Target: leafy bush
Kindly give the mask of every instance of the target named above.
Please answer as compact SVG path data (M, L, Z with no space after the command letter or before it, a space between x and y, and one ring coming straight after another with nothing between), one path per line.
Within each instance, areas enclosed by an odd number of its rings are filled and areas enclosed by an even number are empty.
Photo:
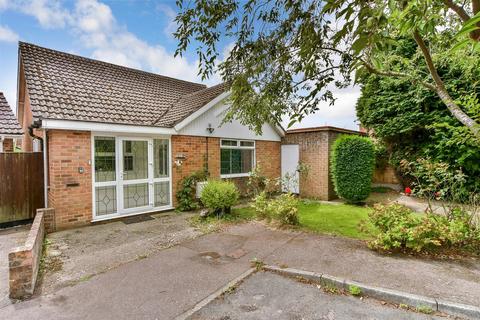
M208 175L207 172L199 171L185 177L180 181L179 185L179 189L176 194L176 197L178 201L177 210L180 211L185 211L194 210L199 208L199 203L195 197L196 187L196 183L202 181L206 180Z
M331 168L333 181L336 193L342 198L351 203L357 203L363 201L369 196L371 189L371 184L374 167L374 150L373 143L367 138L354 135L345 135L338 138L335 142L333 146L331 161Z
M214 180L209 180L202 190L201 195L201 200L204 205L214 213L229 213L232 206L236 204L239 198L239 192L236 187L234 183L230 181Z
M259 195L255 197L254 202L252 205L252 207L255 211L258 218L261 219L270 219L271 214L270 213L270 209L269 204L270 204L267 193L264 191L259 194Z
M297 198L291 193L286 193L288 194L283 194L276 198L271 201L270 206L271 213L272 218L285 225L298 225L299 221L298 216L298 207L299 203Z
M257 217L261 219L274 220L278 222L283 225L298 225L299 221L298 216L298 208L299 202L297 198L291 193L284 194L272 199L268 199L267 192L261 192L255 199L255 203L251 206L255 209Z
M278 179L273 179L269 178L262 174L262 170L260 166L256 165L250 173L247 182L247 189L248 195L254 197L258 196L261 192L266 191L270 195L275 193L278 189L279 183Z
M416 252L429 251L451 248L466 250L476 250L480 249L480 231L475 224L471 223L470 214L464 211L458 209L449 217L430 213L421 217L414 215L411 210L398 204L392 204L388 205L376 204L369 216L370 221L379 231L375 239L369 242L369 246L373 249L391 251L412 251Z
M434 161L448 163L453 170L460 169L467 175L466 188L470 191L480 190L480 145L469 129L453 117L437 94L404 78L386 77L370 73L365 73L357 80L362 84L361 95L357 102L356 109L358 118L363 126L373 131L377 140L387 145L390 163L396 168L402 159L409 161L429 157ZM452 97L471 118L479 120L480 108L480 51L459 50L451 54L434 54L434 62ZM410 38L397 39L396 44L386 56L391 60L390 68L401 70L410 65L415 64L424 58L419 55L414 40ZM418 74L426 75L423 80L430 80L425 64ZM443 43L449 45L448 37ZM449 52L441 49L436 52Z

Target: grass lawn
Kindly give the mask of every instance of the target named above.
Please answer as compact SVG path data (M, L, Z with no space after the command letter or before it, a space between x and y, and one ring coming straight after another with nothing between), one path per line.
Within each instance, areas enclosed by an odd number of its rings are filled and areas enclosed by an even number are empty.
M368 213L371 209L369 208L344 204L332 205L334 204L325 204L314 202L303 202L299 208L299 216L300 226L315 232L338 235L359 239L367 239L371 237L368 233L360 231L358 226L361 221L368 221ZM372 225L368 225L370 231L374 232L374 228Z
M368 212L372 209L364 207L342 204L335 205L333 204L326 204L310 201L303 201L299 207L299 215L300 227L319 233L339 235L359 239L369 239L371 236L367 233L360 231L358 225L362 220L368 221ZM253 219L255 215L253 208L245 207L247 208L234 209L232 219L241 220ZM369 224L369 230L374 232L374 227Z

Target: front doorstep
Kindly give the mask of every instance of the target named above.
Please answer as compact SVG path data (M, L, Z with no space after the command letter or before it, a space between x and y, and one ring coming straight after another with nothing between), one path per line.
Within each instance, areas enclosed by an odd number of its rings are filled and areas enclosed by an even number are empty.
M176 209L172 206L167 206L169 207L155 208L150 210L132 213L120 215L111 216L103 217L98 217L91 220L91 223L96 224L94 223L109 221L115 221L123 219L121 218L129 217L137 215L149 214L157 212L170 211Z

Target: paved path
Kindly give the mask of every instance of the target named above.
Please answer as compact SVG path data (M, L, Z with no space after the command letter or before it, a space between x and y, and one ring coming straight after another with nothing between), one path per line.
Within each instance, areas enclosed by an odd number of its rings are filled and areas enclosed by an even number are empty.
M234 292L226 295L215 300L191 316L190 320L224 319L235 320L269 320L273 319L280 320L303 319L347 320L370 319L395 320L409 320L446 319L435 316L423 314L396 308L388 305L383 305L376 300L355 298L351 296L324 293L322 289L314 285L301 283L289 278L266 272L260 272L248 278L236 288Z
M413 259L379 255L367 249L361 241L293 232L271 230L257 223L250 223L231 227L225 232L205 235L151 255L147 258L126 264L77 284L31 300L0 308L0 319L171 319L191 308L204 298L244 272L249 268L251 259L255 258L270 263L284 264L295 268L326 273L374 285L425 295L441 297L445 300L473 304L480 302L480 264L478 260L450 262Z

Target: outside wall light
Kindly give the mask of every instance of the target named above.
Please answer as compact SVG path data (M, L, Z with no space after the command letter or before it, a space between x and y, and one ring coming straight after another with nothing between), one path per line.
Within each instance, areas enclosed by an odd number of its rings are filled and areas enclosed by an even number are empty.
M207 129L206 127L206 129L211 135L214 131L215 130L209 122Z
M175 165L177 166L181 166L183 163L187 158L185 154L177 154L175 157Z

